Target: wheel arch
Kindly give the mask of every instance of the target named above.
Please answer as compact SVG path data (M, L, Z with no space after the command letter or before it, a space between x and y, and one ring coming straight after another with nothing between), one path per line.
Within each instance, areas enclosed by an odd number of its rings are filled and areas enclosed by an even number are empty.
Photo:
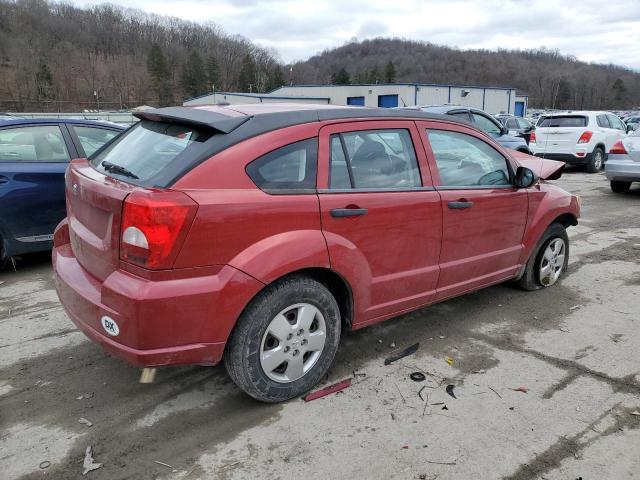
M566 228L570 226L574 226L578 225L578 218L572 213L567 212L560 215L556 217L551 221L547 227L548 229L551 224L555 223L559 223Z

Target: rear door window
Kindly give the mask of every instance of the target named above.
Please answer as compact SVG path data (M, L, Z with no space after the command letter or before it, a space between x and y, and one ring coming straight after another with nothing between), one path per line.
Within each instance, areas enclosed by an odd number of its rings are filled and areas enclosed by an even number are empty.
M583 116L555 116L553 117L546 117L541 121L539 122L537 126L543 128L547 127L558 128L565 128L586 127L588 123L587 117Z
M139 184L156 175L173 162L178 162L189 156L196 147L208 139L210 135L206 134L191 126L142 120L111 143L91 157L91 164L101 172L131 181L137 179ZM109 170L105 168L104 162L121 167L119 171L113 168ZM123 173L123 169L127 170L128 174Z
M316 186L317 162L317 138L312 138L284 146L253 161L246 168L246 172L252 180L260 189L272 194L301 193L314 193Z
M40 125L8 128L0 130L0 162L68 162L70 158L62 132L58 125Z
M489 134L493 136L500 136L502 133L501 127L499 125L483 115L473 112L472 113L473 120L477 127Z
M605 114L600 114L602 115L597 115L596 120L599 127L604 128L611 128L610 122Z
M611 124L612 128L624 131L626 131L626 128L620 119L614 115L610 114L607 114L607 118L609 119L609 123Z
M441 130L427 130L428 137L440 175L441 185L448 187L461 187L498 185L511 185L510 176L507 160L495 149L483 141L473 136L463 133Z
M417 160L409 131L402 129L385 129L348 132L331 135L331 145L330 174L329 185L331 189L399 189L417 187L422 186Z
M103 128L77 125L72 126L78 138L86 156L90 156L94 153L110 140L117 136L120 132L113 130Z

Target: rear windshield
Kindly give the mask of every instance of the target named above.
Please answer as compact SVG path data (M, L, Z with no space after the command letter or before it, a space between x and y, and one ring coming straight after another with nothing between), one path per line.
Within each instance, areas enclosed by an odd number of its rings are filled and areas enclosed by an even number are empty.
M537 125L539 127L586 127L588 122L587 117L583 116L555 116L553 117L546 117L540 121Z
M105 174L136 184L144 184L172 163L186 160L192 150L197 149L198 145L203 143L211 135L205 134L190 126L142 120L118 138L103 149L97 151L90 159L92 166Z

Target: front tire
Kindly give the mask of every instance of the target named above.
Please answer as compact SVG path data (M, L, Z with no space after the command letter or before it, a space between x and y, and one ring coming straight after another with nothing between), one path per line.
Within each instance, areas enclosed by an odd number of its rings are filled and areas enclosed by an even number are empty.
M324 285L306 276L296 275L282 279L267 287L255 297L242 314L227 344L225 352L225 366L230 377L242 390L255 399L269 403L281 402L300 395L312 389L328 371L338 348L341 330L341 320L339 308L334 297Z
M611 190L615 193L625 193L630 190L631 184L631 182L617 181L613 180L610 182Z
M523 275L517 282L518 286L524 290L531 291L553 286L559 279L561 275L568 268L569 252L569 240L564 226L558 223L553 223L545 231L528 261Z
M595 173L599 172L602 168L604 164L604 150L600 147L596 147L593 152L590 160L587 166L587 172L591 173Z

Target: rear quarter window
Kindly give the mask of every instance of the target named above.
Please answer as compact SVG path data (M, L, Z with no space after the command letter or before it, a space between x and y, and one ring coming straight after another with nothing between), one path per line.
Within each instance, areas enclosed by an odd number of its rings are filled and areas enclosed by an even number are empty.
M543 128L547 127L556 128L563 128L586 127L588 123L588 118L584 116L557 116L553 117L546 117L539 122L536 126Z
M247 165L246 172L257 187L266 192L274 194L301 193L315 193L317 166L317 139L313 138L287 145L260 157Z

